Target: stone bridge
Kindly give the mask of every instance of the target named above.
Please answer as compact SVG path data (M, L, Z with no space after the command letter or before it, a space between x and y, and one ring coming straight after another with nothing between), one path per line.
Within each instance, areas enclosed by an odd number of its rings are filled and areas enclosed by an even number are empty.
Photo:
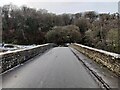
M108 90L111 88L119 88L118 77L119 79L120 71L120 55L118 54L113 53L93 48L79 44L76 43L72 44L68 47L58 47L54 44L49 43L49 44L38 45L31 48L24 49L12 51L4 53L0 53L1 61L0 59L1 68L0 66L1 72L1 88L100 88ZM103 66L103 68L100 67Z

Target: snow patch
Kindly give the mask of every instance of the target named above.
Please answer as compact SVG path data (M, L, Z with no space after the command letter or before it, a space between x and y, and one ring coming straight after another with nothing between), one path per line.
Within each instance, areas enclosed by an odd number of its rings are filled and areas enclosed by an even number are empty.
M120 54L110 52L99 49L94 48L83 45L75 43L74 44L76 45L87 49L96 51L104 54L109 55L115 58L120 58Z
M13 51L9 50L5 52L1 52L0 55L0 56L5 54L14 53L26 50L28 50L40 47L45 46L50 44L48 43L49 44L36 45L23 46L19 46L22 48L14 50ZM2 48L0 49L4 49L6 48Z

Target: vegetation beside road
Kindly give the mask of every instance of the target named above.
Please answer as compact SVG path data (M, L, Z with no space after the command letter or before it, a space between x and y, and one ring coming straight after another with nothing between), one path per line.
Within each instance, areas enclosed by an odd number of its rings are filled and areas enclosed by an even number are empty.
M112 14L108 13L98 13L94 11L80 12L79 12L75 14L65 14L57 15L53 13L49 13L47 10L43 9L36 10L36 9L25 6L20 7L10 4L8 5L4 5L2 8L2 25L3 31L2 36L3 42L7 43L20 44L41 44L49 42L60 44L65 42L75 42L79 43L96 48L97 48L113 52L118 53L120 53L119 49L119 40L120 40L118 36L118 24L119 16L120 16L117 12Z
M66 26L57 26L52 29L53 30L48 31L46 35L47 41L55 43L59 44L57 45L61 44L75 42L80 42L81 35L79 31L79 27L78 27L74 25L70 25Z

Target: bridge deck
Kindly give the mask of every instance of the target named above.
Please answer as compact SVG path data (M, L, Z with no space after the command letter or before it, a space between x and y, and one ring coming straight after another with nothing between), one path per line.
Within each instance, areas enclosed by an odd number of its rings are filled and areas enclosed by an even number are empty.
M2 76L2 83L3 83L2 87L5 88L62 88L60 87L65 88L99 88L98 84L89 73L82 64L82 63L78 61L78 60L75 56L70 50L68 47L56 47L45 53L44 55L34 58L35 59L31 61L18 68L7 73Z

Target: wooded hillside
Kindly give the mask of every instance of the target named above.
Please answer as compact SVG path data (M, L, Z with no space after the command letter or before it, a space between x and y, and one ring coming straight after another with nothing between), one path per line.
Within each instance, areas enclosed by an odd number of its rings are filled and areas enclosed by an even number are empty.
M108 13L98 13L94 11L83 12L79 12L75 14L66 14L57 15L53 13L48 13L48 11L44 9L41 9L37 10L33 8L30 8L26 6L18 7L14 5L10 4L11 5L4 5L2 8L2 29L3 27L2 38L3 42L7 43L22 44L40 44L49 42L53 42L58 44L70 42L75 42L83 44L89 46L105 50L113 52L120 53L119 50L119 29L118 31L119 17L120 16L117 12L112 14ZM52 36L52 37L50 36L51 34Z

